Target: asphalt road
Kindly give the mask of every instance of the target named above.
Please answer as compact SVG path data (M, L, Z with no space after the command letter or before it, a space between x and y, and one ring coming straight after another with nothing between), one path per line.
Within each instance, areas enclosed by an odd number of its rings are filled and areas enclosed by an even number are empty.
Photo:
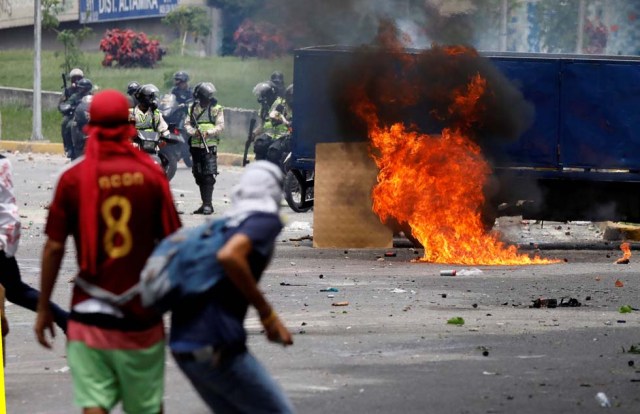
M627 352L632 345L640 346L638 312L621 314L618 309L625 304L639 309L639 264L632 255L630 265L613 264L621 254L617 244L604 245L596 228L588 223L524 223L518 218L502 219L497 227L507 239L531 249L536 245L562 247L599 244L598 250L538 250L541 256L562 259L558 264L535 266L480 266L478 275L441 277L440 269L471 269L461 266L411 263L420 252L409 248L395 248L396 257L384 257L384 250L313 249L309 240L291 241L312 234L313 213L297 214L284 207L288 225L280 236L275 259L260 285L295 335L295 345L286 349L265 341L254 313L247 322L252 350L282 384L299 413L538 413L543 412L590 413L602 410L594 396L604 391L616 413L640 413L640 356ZM7 338L6 391L9 413L60 413L79 412L72 404L70 376L64 354L64 339L58 336L53 352L37 345L32 330L35 314L8 303L7 312L12 330ZM25 227L18 256L25 281L37 287L46 208L58 173L66 165L62 156L8 154L14 165L18 200ZM207 411L169 356L167 360L165 413L203 413ZM189 214L199 205L198 192L189 171L182 163L171 185L185 225L194 226L205 219ZM216 215L226 210L229 190L243 170L238 167L223 167L213 196ZM76 271L71 245L56 288L54 300L68 308L71 286L67 281ZM582 307L545 309L530 308L532 301L538 298L577 298ZM452 317L463 317L463 326L446 324ZM348 306L331 306L339 302L348 302ZM338 292L322 292L333 287Z

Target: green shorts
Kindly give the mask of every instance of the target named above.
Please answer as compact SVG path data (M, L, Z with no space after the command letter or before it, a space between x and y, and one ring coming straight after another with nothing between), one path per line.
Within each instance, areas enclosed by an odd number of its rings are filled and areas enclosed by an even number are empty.
M148 414L156 414L161 411L164 386L165 341L163 340L150 347L139 350L106 350L91 348L81 341L69 341L67 345L67 357L73 380L74 396L74 403L82 408L93 407L99 407L110 410L121 400L123 410L127 413Z

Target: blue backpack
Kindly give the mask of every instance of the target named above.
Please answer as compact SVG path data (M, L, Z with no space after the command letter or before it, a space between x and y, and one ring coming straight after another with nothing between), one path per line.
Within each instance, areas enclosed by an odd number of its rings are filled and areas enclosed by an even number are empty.
M147 261L142 271L138 289L143 306L152 308L161 313L168 311L178 304L191 297L199 295L208 291L218 283L224 276L224 270L217 260L217 253L226 241L225 237L226 219L218 219L193 228L184 228L168 236L157 245Z

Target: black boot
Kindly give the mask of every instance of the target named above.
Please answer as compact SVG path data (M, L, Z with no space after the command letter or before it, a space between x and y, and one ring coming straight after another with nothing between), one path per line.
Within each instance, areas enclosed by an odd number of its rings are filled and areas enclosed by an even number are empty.
M193 212L193 214L198 214L209 215L213 213L214 211L212 204L212 196L214 184L207 183L199 186L201 196L202 204L198 209Z

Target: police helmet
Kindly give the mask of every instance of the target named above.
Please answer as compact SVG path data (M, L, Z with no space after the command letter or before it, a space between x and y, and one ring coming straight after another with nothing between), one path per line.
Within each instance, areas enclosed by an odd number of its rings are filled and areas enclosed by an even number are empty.
M157 97L159 93L159 89L155 85L151 84L145 84L138 89L135 93L135 98L141 103L145 105L150 105L157 101Z
M278 71L274 71L271 75L270 80L277 86L283 86L284 84L284 76L282 72Z
M254 87L252 92L257 99L259 103L272 101L275 97L276 93L273 86L270 82L260 82Z
M179 71L174 74L174 81L184 82L188 82L189 80L189 75L184 71Z
M82 70L78 68L75 68L71 70L69 74L70 78L80 78L84 77L84 74Z
M140 87L140 84L134 80L127 85L127 93L129 96L133 96L137 91Z
M93 90L93 85L91 81L90 80L86 78L82 78L77 82L77 86L78 90L86 94L87 93L91 92L92 88Z
M195 100L211 100L215 99L215 95L217 91L215 87L212 83L208 82L203 82L196 85L194 89L193 96Z

